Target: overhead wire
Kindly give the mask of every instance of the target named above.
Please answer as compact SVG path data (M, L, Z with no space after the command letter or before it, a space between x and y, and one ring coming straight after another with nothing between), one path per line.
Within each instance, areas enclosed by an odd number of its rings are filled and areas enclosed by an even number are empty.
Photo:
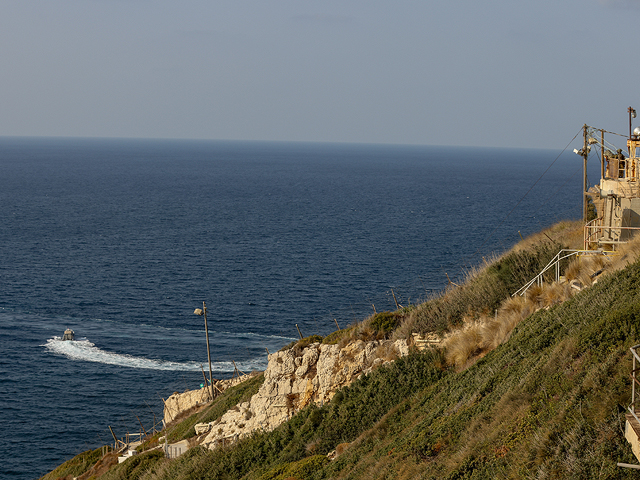
M484 247L498 229L521 203L557 161L564 152L578 136L582 132L582 127L557 156L523 196L492 231L474 253L463 260L462 268L464 268L471 259L477 255L480 250Z
M446 284L438 288L427 288L419 275L416 281L407 281L400 284L396 284L385 291L376 299L371 298L371 294L361 302L351 303L349 307L341 309L334 309L330 314L322 315L319 318L326 318L328 322L333 323L333 319L347 313L352 320L357 320L358 315L354 309L378 311L381 305L375 306L374 301L381 301L389 307L393 308L395 301L392 297L391 289L393 289L397 299L402 298L397 304L405 304L404 300L410 302L411 297L406 294L407 290L412 290L416 292L423 291L426 296L416 295L416 300L423 298L429 297L442 291L453 282L449 278ZM460 263L460 269L468 268L469 261L476 256L492 237L499 228L510 216L548 172L582 131L582 127L555 158L540 176L507 214L486 238L477 250L472 254L463 259ZM534 213L534 215L552 199L580 170L579 167ZM504 242L500 240L501 246L505 248ZM419 288L417 282L419 282Z

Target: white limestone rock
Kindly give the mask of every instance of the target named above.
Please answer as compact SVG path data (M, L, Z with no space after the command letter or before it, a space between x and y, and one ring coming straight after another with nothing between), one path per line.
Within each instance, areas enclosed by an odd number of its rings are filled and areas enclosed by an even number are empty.
M394 359L408 354L409 350L405 340L364 342L360 340L349 344L342 349L335 345L311 344L296 354L295 348L270 354L268 366L264 373L265 379L259 390L248 402L238 405L224 414L219 421L208 424L196 424L196 431L204 433L198 442L212 448L246 435L258 429L271 430L287 420L297 411L312 403L320 404L330 401L337 390L351 383L364 373L368 373Z

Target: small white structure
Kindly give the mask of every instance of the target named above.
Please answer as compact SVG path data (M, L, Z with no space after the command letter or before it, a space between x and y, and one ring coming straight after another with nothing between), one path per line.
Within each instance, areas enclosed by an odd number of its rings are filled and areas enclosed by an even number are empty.
M185 453L189 449L188 440L183 440L177 443L169 444L165 444L163 448L166 458L173 459L178 457Z
M118 464L122 463L133 456L138 454L138 452L134 449L127 449L123 454L123 455L118 456Z

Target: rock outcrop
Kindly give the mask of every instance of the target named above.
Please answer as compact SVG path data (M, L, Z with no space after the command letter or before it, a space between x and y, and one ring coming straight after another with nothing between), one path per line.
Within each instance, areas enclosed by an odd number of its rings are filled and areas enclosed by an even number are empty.
M171 395L168 399L164 400L164 424L167 425L175 419L182 413L191 409L208 403L211 399L211 391L209 385L196 390L189 390L182 393L177 392ZM213 380L214 392L221 392L229 388L245 381L254 376L254 374L248 374L226 380Z
M408 347L405 340L392 341L353 342L341 349L338 345L312 344L303 349L294 348L270 354L264 382L257 393L249 401L238 405L224 414L218 421L196 425L196 433L200 435L199 443L213 448L228 441L247 435L258 429L271 430L290 418L296 412L312 403L319 404L330 401L337 390L350 384L362 374L366 374L378 367L408 353Z

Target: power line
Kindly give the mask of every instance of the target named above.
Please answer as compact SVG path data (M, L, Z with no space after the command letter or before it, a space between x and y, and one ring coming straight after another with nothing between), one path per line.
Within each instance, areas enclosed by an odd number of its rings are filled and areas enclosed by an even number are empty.
M464 260L463 266L467 264L469 260L475 256L484 246L498 229L507 219L520 204L528 195L539 182L546 174L570 145L577 137L582 131L582 127L558 155L542 174L516 204L507 214L503 219L494 229L488 236L482 244L475 252Z

